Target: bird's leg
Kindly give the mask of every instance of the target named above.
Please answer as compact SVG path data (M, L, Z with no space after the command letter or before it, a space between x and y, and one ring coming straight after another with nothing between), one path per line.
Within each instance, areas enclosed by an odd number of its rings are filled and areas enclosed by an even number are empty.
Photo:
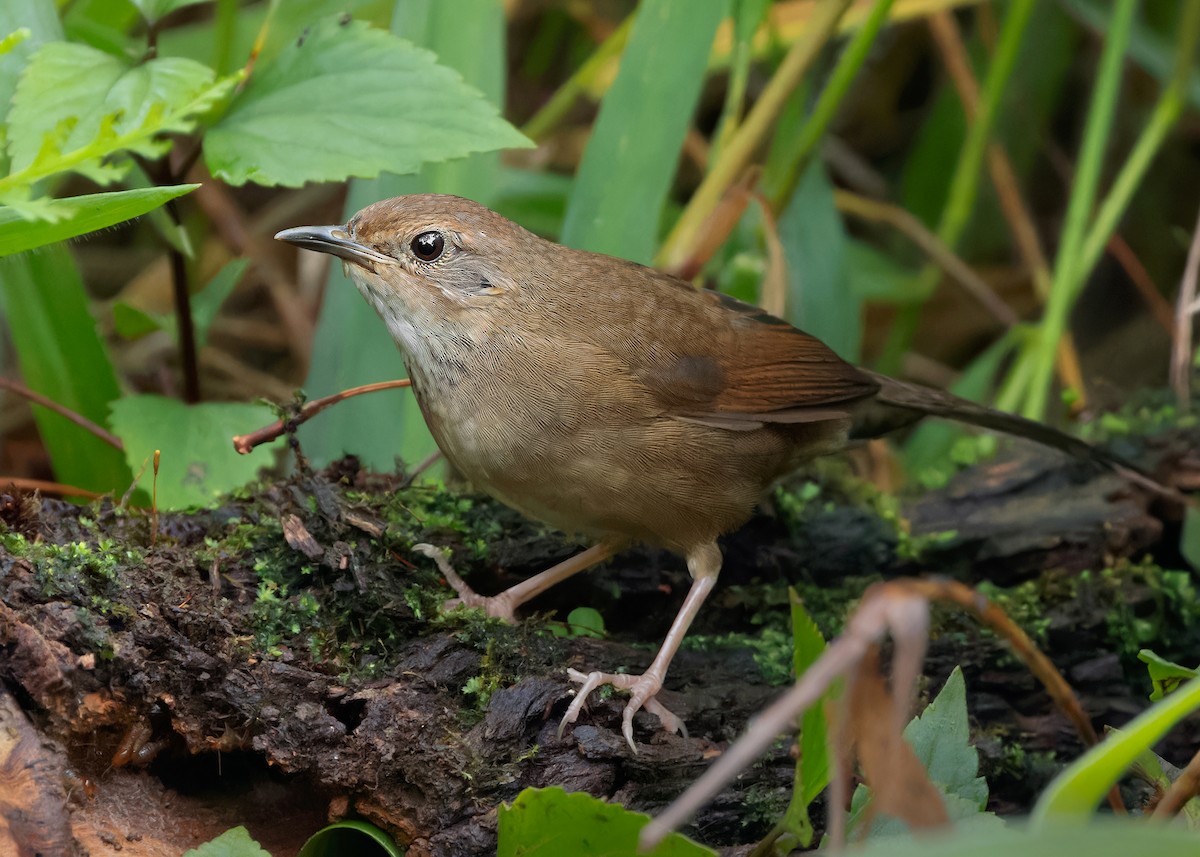
M604 540L540 573L517 584L497 595L488 597L476 594L453 569L439 550L422 544L414 547L435 560L450 586L458 593L458 597L445 602L442 610L450 610L460 605L482 608L488 616L515 623L515 609L558 583L610 557L621 549L623 542L616 540Z
M669 666L699 609L715 585L720 569L722 560L719 548L714 541L692 550L687 555L688 568L693 580L690 590L653 662L643 674L637 676L596 672L585 674L572 669L568 670L569 678L581 685L560 724L559 731L560 737L567 724L575 722L589 694L598 687L609 684L619 689L631 691L630 699L623 712L622 732L632 750L637 753L633 739L632 720L637 711L642 708L659 717L664 729L686 735L686 728L682 720L665 708L655 697L661 688Z

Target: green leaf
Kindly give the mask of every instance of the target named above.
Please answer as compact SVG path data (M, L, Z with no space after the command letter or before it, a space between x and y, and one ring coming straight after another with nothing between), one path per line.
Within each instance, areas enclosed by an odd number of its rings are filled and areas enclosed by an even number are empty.
M212 840L198 847L184 852L183 857L272 857L249 834L244 826L239 826L228 830Z
M804 786L802 799L805 806L811 803L829 783L830 763L824 704L831 695L828 691L818 702L806 710L801 721L801 774ZM789 588L789 596L794 647L794 670L797 679L804 674L826 649L826 642L815 622L793 589Z
M944 794L955 795L974 803L977 811L984 809L988 796L988 788L985 779L978 776L978 752L970 743L965 683L961 669L956 666L938 695L919 716L909 723L904 734L933 782Z
M1015 857L1061 857L1072 854L1084 854L1088 857L1131 857L1145 855L1156 857L1194 857L1199 839L1195 833L1178 827L1148 824L1130 819L1113 820L1103 819L1084 825L1062 825L1031 831L998 828L985 830L969 829L947 836L926 836L899 840L891 838L869 842L865 848L854 851L855 857Z
M26 385L98 424L106 425L109 403L120 395L116 376L91 316L81 277L69 253L61 246L49 246L36 253L0 258L0 304ZM48 451L58 481L94 491L123 493L132 479L120 452L56 413L34 406L33 412L42 441Z
M861 300L901 304L919 303L929 297L923 284L919 273L906 268L892 258L864 241L849 239L847 249L848 278L852 292Z
M937 696L919 716L910 721L903 733L943 798L948 813L954 821L971 820L971 824L986 828L1002 826L1003 822L992 814L983 812L988 798L988 788L985 779L978 776L978 753L969 742L969 726L964 679L960 668L956 667ZM848 830L851 834L871 815L868 811L872 790L861 784L853 794ZM907 825L901 820L883 816L872 819L868 834L871 838L894 836L908 831Z
M148 22L155 23L172 12L188 6L209 2L209 0L130 0L139 10Z
M384 171L411 173L427 162L441 161L475 152L533 145L502 118L484 98L451 70L437 64L433 54L363 22L331 19L321 22L259 69L222 119L205 136L205 156L212 174L238 186L247 182L294 187L310 181L340 181L350 177L373 177Z
M94 143L102 135L116 139L133 134L122 147L149 158L159 157L169 144L153 138L163 132L186 133L193 128L196 109L180 111L213 87L214 73L201 63L179 58L160 58L132 67L114 56L82 44L54 41L41 47L31 59L20 78L9 115L9 152L14 173L26 170L43 154L49 138L55 151L72 152ZM100 181L105 175L83 164L74 168Z
M638 852L637 841L640 831L650 818L580 792L569 793L558 787L543 789L524 789L511 806L502 804L498 810L498 857L557 857L577 854L592 857L637 857L640 853L657 857L700 857L716 853L677 834L670 834L654 851Z
M53 213L44 220L31 222L23 217L13 208L0 206L0 257L22 252L53 243L66 240L138 217L162 205L199 187L198 184L181 185L92 194L64 199L45 200L45 205Z
M392 837L376 826L359 820L337 822L322 829L307 840L298 853L296 857L348 857L352 855L359 857L403 857L404 851L396 845Z
M862 296L854 288L847 269L847 238L842 221L834 205L833 188L820 161L816 160L809 168L778 222L778 232L787 265L788 291L785 318L796 326L821 339L845 360L856 361L860 354L862 331Z
M1191 681L1141 714L1119 732L1112 733L1099 744L1091 748L1055 778L1039 799L1033 811L1032 820L1035 830L1057 820L1078 820L1093 816L1097 806L1109 789L1142 752L1156 743L1179 721L1200 709L1200 678Z
M113 304L112 312L114 328L121 337L131 340L139 339L153 332L163 329L168 326L169 318L152 314L122 301Z
M221 306L231 293L241 279L250 263L249 258L238 258L230 261L206 284L202 290L191 298L191 306L195 328L197 349L203 347L207 340L207 336Z
M132 472L139 472L157 449L161 450L161 464L157 486L158 508L174 510L211 505L229 492L254 480L260 469L273 463L270 451L260 447L247 455L240 455L233 449L231 438L268 424L276 418L273 410L265 405L242 403L206 403L190 406L176 400L154 395L137 395L122 398L112 404L111 426L124 442L126 460ZM141 486L149 492L150 478L147 474Z
M31 35L31 30L27 27L22 27L12 32L0 39L0 55L7 54L16 48L16 46L28 40Z
M562 243L649 264L658 245L659 223L686 133L696 106L716 28L726 12L725 2L684 0L647 0L641 3L615 81L604 98L577 173L562 232Z
M606 636L605 624L599 611L589 607L579 607L574 609L568 614L566 623L570 632L579 637L602 638Z
M1147 665L1149 675L1153 685L1153 690L1149 698L1156 702L1176 690L1181 684L1200 675L1200 669L1191 669L1165 659L1148 649L1143 649L1138 652L1138 659Z

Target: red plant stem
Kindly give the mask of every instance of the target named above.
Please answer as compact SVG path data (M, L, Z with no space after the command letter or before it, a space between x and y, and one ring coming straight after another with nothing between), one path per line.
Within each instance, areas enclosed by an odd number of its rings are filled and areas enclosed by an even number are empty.
M32 390L20 383L9 379L0 377L0 389L4 389L23 397L60 415L83 428L119 451L124 451L123 441L103 428L80 414ZM81 494L88 493L80 491Z

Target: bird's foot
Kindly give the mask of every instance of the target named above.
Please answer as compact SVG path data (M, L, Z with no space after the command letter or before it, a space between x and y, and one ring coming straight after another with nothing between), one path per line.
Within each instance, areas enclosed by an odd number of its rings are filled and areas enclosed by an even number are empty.
M592 672L586 674L573 669L567 669L569 679L581 685L575 693L575 697L560 723L558 733L560 738L567 725L575 722L590 693L605 684L611 685L617 689L630 691L630 699L622 713L622 733L633 752L637 752L633 737L632 719L642 707L659 718L665 731L688 735L684 721L676 716L657 700L656 695L662 686L662 678L652 671L639 675Z
M449 612L461 606L482 609L487 616L500 619L512 624L516 622L513 599L508 590L496 596L482 596L475 592L457 573L450 564L445 550L426 544L413 545L413 550L433 559L449 585L458 593L458 597L445 601L442 606L442 612Z

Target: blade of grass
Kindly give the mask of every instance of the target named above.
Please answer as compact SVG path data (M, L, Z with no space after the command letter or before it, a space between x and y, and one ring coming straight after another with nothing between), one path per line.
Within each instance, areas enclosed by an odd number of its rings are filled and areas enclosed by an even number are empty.
M96 330L78 270L66 248L54 245L32 254L0 258L0 303L27 387L101 426L108 425L109 404L120 396L116 375ZM43 444L50 456L57 481L100 492L123 491L132 481L122 453L59 414L34 405L33 412Z
M1107 35L1085 124L1084 135L1059 247L1047 309L1037 336L1029 385L1022 411L1026 417L1038 419L1044 414L1058 343L1074 301L1076 283L1085 273L1080 270L1080 252L1084 242L1087 223L1093 207L1121 84L1124 56L1129 40L1137 4L1135 0L1117 0Z
M1005 17L995 53L987 73L977 116L968 126L967 134L958 158L946 203L939 221L937 235L943 244L954 250L970 218L977 196L982 164L1002 98L1016 63L1024 33L1034 6L1033 0L1013 0ZM916 304L899 309L887 346L880 360L881 371L894 373L899 371L903 354L909 349L920 320L923 304ZM930 293L940 276L936 267L929 265L922 272L923 283Z
M816 8L808 28L792 47L765 88L744 122L739 128L690 200L684 212L659 251L657 262L662 267L673 269L691 256L698 234L728 188L741 175L775 123L792 93L800 83L815 57L832 36L840 19L850 4L850 0L829 0Z
M568 205L561 238L562 243L649 264L657 245L659 220L674 175L681 148L699 96L715 30L725 13L726 3L696 3L685 0L649 0L639 7L615 82L605 96L576 177Z
M779 187L772 199L773 207L778 214L786 207L808 165L816 148L838 111L845 95L867 57L893 5L893 0L876 0L865 20L842 51L830 78L798 136L792 143L792 154Z

